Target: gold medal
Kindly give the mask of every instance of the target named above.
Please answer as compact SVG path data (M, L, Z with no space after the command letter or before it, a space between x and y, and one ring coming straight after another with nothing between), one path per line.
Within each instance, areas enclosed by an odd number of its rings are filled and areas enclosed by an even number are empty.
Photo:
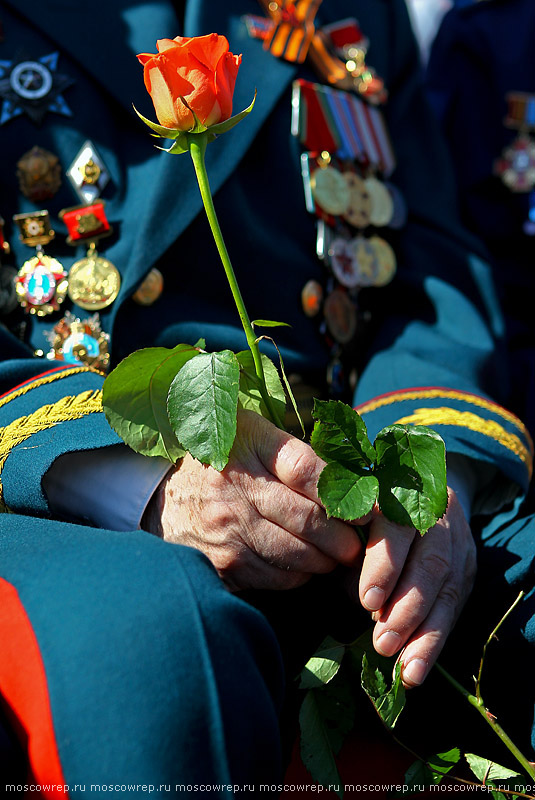
M374 176L370 176L364 182L371 199L371 213L370 220L372 225L379 227L388 225L393 217L394 205L392 197L387 188Z
M387 285L393 278L396 272L397 266L396 257L393 249L388 242L377 236L370 237L369 243L375 252L376 260L376 271L375 280L373 285L380 287Z
M355 305L351 300L346 292L341 289L336 289L328 295L325 301L324 308L324 315L329 330L334 339L341 344L346 344L351 341L356 332L357 326L357 317Z
M354 239L352 244L353 248L353 256L355 264L356 278L356 284L362 287L375 286L378 269L376 252L369 239L359 236Z
M361 229L367 227L370 223L372 204L371 198L364 181L357 175L351 172L347 172L343 174L350 191L350 199L348 207L343 215L345 220L350 223L353 227Z
M329 166L326 166L315 169L311 176L311 189L314 199L324 212L335 216L342 215L346 212L349 206L351 198L350 189L343 175L336 168Z
M69 271L68 292L71 301L84 310L95 311L108 307L116 298L119 292L121 282L120 274L115 266L108 260L99 256L93 243L89 249L86 257L74 263Z

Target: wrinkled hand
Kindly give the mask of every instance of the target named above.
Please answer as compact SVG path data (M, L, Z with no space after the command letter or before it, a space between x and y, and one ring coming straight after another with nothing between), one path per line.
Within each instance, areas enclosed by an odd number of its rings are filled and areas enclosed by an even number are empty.
M210 559L229 588L233 590L248 588L289 589L305 583L313 574L330 572L338 564L355 565L363 548L354 529L340 520L328 519L319 501L316 486L324 464L308 445L277 428L254 412L239 412L238 431L228 464L221 473L198 462L188 455L167 476L152 499L144 521L146 527L170 542L188 545L200 550Z
M419 685L423 681L440 652L472 588L476 565L475 547L469 526L454 492L449 489L449 501L446 515L422 537L413 529L397 525L389 521L379 512L375 512L369 527L369 539L360 573L358 591L361 604L371 612L375 625L373 639L376 650L386 656L392 656L404 648L400 656L403 682L407 687Z

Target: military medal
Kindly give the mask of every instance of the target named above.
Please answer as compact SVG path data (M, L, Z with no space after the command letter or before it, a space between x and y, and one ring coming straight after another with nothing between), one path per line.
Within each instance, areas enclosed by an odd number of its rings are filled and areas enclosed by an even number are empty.
M45 316L58 310L67 293L67 274L59 261L44 254L42 246L49 243L55 236L55 231L51 228L48 211L44 210L36 212L16 215L12 218L19 228L21 240L30 247L36 247L36 255L24 263L18 272L16 282L16 290L18 301L27 312L41 316Z
M57 156L39 147L35 146L21 157L17 164L17 175L21 193L33 202L38 203L54 196L61 186L61 166Z
M365 183L359 176L351 172L347 172L343 174L350 191L350 198L348 206L343 215L344 219L352 226L359 229L366 228L371 222L372 200Z
M76 365L80 364L105 373L109 365L109 335L102 331L98 314L83 320L68 312L54 327L52 331L46 331L45 335L51 346L51 350L47 355L48 360L56 360Z
M93 143L87 139L82 146L67 171L67 175L80 201L85 204L91 204L99 197L110 180L110 176L102 158Z
M320 283L315 280L309 280L303 288L301 295L302 308L306 316L311 317L317 316L320 312L323 301L323 289Z
M355 306L346 292L339 288L335 288L327 297L324 304L324 314L328 329L335 341L341 344L348 344L353 338L356 332L357 326L357 316Z
M349 186L341 172L332 166L321 164L312 172L310 177L312 194L316 203L328 214L335 215L341 215L345 213L350 204L351 196Z
M63 92L75 82L57 71L59 54L55 52L31 61L22 57L13 61L0 60L0 95L3 99L0 121L1 125L20 115L25 114L37 125L41 124L47 111L67 116L73 115L63 96Z
M98 240L111 234L112 230L105 213L103 201L98 201L89 206L77 206L62 210L60 214L68 229L67 243L74 245L85 242L89 245L86 256L73 264L69 272L68 293L72 302L85 310L96 311L108 307L117 297L121 284L120 274L111 261L102 257L97 253L96 244Z
M381 287L386 285L391 282L396 272L396 257L393 249L388 242L378 236L372 236L368 241L375 254L375 277L373 285L377 287Z
M328 251L332 272L340 284L348 288L353 288L359 285L359 275L351 241L337 236L332 242Z
M307 56L309 48L315 33L314 19L322 0L259 0L269 15L271 23L267 29L261 32L265 47L274 55L294 63L303 63Z
M400 190L393 184L388 181L384 184L392 198L393 208L392 217L389 224L389 227L395 229L401 229L406 225L408 217L408 210L406 202Z
M291 133L304 147L300 157L306 209L317 217L316 254L329 270L325 294L322 285L314 280L308 281L301 291L302 309L309 318L324 315L319 330L325 334L331 348L331 363L327 374L332 393L342 395L353 371L344 369L354 350L354 340L361 321L370 316L357 308L356 298L361 288L387 285L396 271L395 254L386 241L375 236L363 236L372 227L403 227L407 217L407 209L400 191L382 182L394 173L396 160L383 116L378 106L388 98L384 82L366 62L369 43L354 18L320 28L315 22L320 0L303 0L293 3L288 0L260 0L269 18L248 15L245 20L249 34L264 41L264 47L278 57L301 64L306 55L308 62L322 79L324 85L297 78L292 85Z
M511 92L506 95L507 107L507 114L503 124L509 128L515 129L519 132L512 143L505 148L500 157L494 162L494 171L501 179L504 185L511 191L517 193L529 193L529 202L528 219L524 222L523 229L527 235L535 235L535 142L532 135L535 130L535 95L522 92Z
M371 198L371 204L370 221L374 226L381 227L388 225L393 216L394 206L392 197L385 185L374 176L370 176L364 180L367 191Z
M131 298L138 304L144 306L150 306L157 300L163 291L164 281L163 275L158 269L153 267Z

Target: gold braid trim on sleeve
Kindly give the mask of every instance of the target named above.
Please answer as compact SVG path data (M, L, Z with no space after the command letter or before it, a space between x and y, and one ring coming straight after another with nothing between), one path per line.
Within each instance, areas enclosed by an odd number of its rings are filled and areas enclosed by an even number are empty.
M78 419L90 414L102 411L102 392L98 390L87 390L75 396L67 396L52 404L45 405L28 415L18 418L5 427L0 429L0 512L7 512L8 509L3 500L3 490L1 482L1 474L10 452L16 447L34 434L52 427L62 422Z
M462 412L450 407L439 407L437 408L421 408L415 409L414 413L397 420L397 424L413 424L430 426L443 425L450 425L462 427L489 437L496 441L520 458L525 465L531 478L532 470L532 454L517 435L507 431L503 426L494 420L487 419L470 412Z
M96 372L86 367L74 367L74 368L63 370L58 370L44 375L40 377L26 382L0 398L0 407L1 407L34 389L83 372Z

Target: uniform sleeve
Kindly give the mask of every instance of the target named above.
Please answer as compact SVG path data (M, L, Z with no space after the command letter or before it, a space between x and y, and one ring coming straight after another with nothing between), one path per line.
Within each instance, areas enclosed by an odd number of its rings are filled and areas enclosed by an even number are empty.
M373 349L357 386L355 402L366 423L372 439L383 426L395 423L411 423L431 426L444 438L448 452L460 454L476 462L478 480L473 511L491 512L501 507L528 486L532 468L533 446L525 424L507 409L508 368L504 344L504 321L491 267L481 244L460 228L458 218L453 171L447 149L434 116L425 99L417 49L410 32L406 10L398 2L395 40L387 119L399 165L392 179L405 194L409 210L408 223L394 244L398 258L398 273L390 286L377 292L373 312L375 332Z
M50 512L42 486L43 477L55 460L65 453L104 447L117 444L120 440L109 426L102 412L102 374L81 367L66 368L60 367L36 374L18 383L0 398L0 510L46 517ZM32 370L36 373L40 363L34 360L14 360L0 366L0 377L14 379Z

